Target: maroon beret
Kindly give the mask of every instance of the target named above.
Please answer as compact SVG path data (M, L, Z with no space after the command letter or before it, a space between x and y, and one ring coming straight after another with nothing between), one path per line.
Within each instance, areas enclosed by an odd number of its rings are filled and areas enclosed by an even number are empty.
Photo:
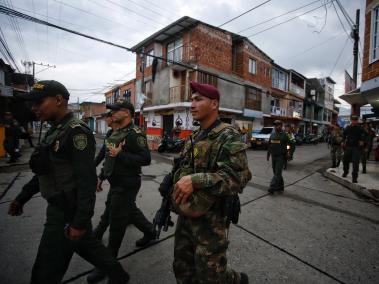
M208 84L202 84L192 81L190 83L191 90L192 88L192 93L198 92L199 93L202 95L211 99L215 99L219 101L220 100L220 96L219 92L215 86Z

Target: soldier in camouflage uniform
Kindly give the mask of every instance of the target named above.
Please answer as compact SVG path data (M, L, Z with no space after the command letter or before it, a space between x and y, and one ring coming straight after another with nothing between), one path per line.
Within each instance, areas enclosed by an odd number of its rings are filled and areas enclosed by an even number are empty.
M192 94L191 112L194 119L200 121L200 130L194 132L186 142L182 155L182 160L179 168L173 172L173 179L174 189L172 195L172 201L176 211L179 215L175 232L174 259L173 267L177 283L248 283L248 278L246 274L237 272L227 266L226 251L229 243L228 238L229 224L223 210L227 197L234 196L241 192L251 178L251 174L249 170L245 151L247 147L240 139L239 134L234 128L221 122L218 118L219 98L219 91L214 86L191 82Z
M287 150L286 148L289 142L288 137L282 128L282 122L278 120L274 121L275 130L271 135L269 141L269 145L267 153L267 161L269 161L270 155L272 160L272 167L274 175L271 181L269 189L268 188L269 193L273 193L276 191L280 192L284 190L284 183L282 175L283 165L285 164L287 157Z
M131 224L135 225L144 235L141 239L136 242L136 246L142 247L146 245L151 241L155 239L155 232L152 224L146 218L136 204L136 198L141 185L141 167L149 165L151 161L151 156L147 144L146 138L139 128L134 125L133 120L135 110L133 105L127 101L122 101L111 105L107 105L107 108L112 110L113 128L112 134L105 140L106 148L105 160L103 166L98 183L98 190L101 190L101 184L106 178L110 184L110 191L107 200L108 213L104 217L108 215L109 231L108 247L116 258L125 234L127 226ZM104 277L104 273L100 269L95 269L93 273L87 277L87 281L92 282L96 282L100 280ZM98 226L95 233L97 238L101 239L106 227L102 226L101 232Z
M331 136L329 141L332 163L332 168L334 168L339 167L342 157L343 148L342 150L343 135L341 129L337 126L336 126L331 133Z
M92 236L91 219L94 211L96 183L96 172L94 164L95 140L89 128L81 121L74 118L67 108L69 93L63 85L55 81L41 81L34 85L32 92L21 97L34 101L33 109L42 121L50 121L52 125L41 144L37 147L30 160L31 169L36 174L31 181L24 186L22 191L11 204L9 210L9 215L20 215L25 203L31 199L38 191L48 201L45 226L32 272L32 278L31 283L40 284L56 284L60 283L67 269L73 254L75 252L88 261L104 270L109 277L109 283L127 283L129 277L107 248Z

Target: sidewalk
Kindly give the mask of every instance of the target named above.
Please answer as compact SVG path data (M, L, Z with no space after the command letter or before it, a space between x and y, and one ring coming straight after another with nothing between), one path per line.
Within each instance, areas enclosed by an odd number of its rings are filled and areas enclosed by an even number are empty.
M8 164L9 159L8 157L4 157L0 158L0 172L4 172L2 171L6 168L10 168L16 166L25 165L29 163L29 160L31 155L34 150L35 149L25 145L21 148L20 153L21 155L15 163Z
M351 169L352 165L350 165L350 171L347 177L345 178L342 177L343 171L343 167L342 162L339 168L329 168L324 172L324 176L342 185L359 194L363 195L376 201L379 201L379 163L372 161L368 161L366 166L367 170L366 174L361 174L361 164L360 169L358 176L358 183L352 183Z

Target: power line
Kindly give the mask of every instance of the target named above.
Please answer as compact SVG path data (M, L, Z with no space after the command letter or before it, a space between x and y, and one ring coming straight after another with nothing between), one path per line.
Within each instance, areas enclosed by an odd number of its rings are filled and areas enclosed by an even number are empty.
M114 23L118 25L121 25L129 29L136 31L139 31L135 29L130 27L131 26L127 26L122 23L115 21L105 17L103 17L94 13L88 11L75 6L62 2L58 0L52 0L54 1L72 9L79 11L83 13L85 13L92 16L103 20L106 21Z
M167 9L161 7L157 5L153 2L148 0L144 0L144 1L149 3L151 5L157 8L170 14L170 15L174 12Z
M297 57L310 51L331 41L341 36L344 33L340 33L340 34L335 35L329 38L322 42L310 47L305 50L301 52L296 54L297 55L292 55L292 56L287 58L287 59L291 59Z
M342 57L343 52L345 49L347 45L349 39L348 37L345 41L345 42L342 49L341 50L329 74L329 77L331 77L331 75L332 75L335 68L338 63L338 60L339 62L341 55Z
M108 2L114 5L124 9L132 13L149 20L155 23L160 25L164 25L164 24L157 21L149 17L139 13L125 6L115 2L111 0L105 0Z
M168 20L173 20L171 19L170 19L158 12L150 8L140 4L138 2L131 0L126 0L136 5L137 6L138 6L151 12L164 18Z
M333 7L340 23L343 29L347 35L350 40L352 40L350 35L345 28L345 27L336 8L334 2L332 2Z
M284 24L289 22L302 16L309 13L319 9L325 6L330 2L327 3L322 5L307 11L301 14L291 18L287 20L271 26L258 32L248 36L246 37L249 38L255 36L269 30ZM331 2L334 1L336 0L331 0Z
M8 63L10 63L10 65L13 65L13 68L20 72L20 69L19 69L17 64L12 53L11 52L9 48L5 38L3 38L3 32L1 31L0 40L1 45L3 46L4 52L7 56L5 57L8 57ZM0 29L1 30L1 28Z
M350 26L350 27L352 30L355 25L355 22L351 19L349 15L343 6L340 2L339 0L336 0L336 2L340 8L340 9L345 17Z
M259 4L252 8L233 18L227 21L219 26L217 27L219 28L239 18L248 13L249 13L254 10L262 6L271 1L272 0L268 0L264 2L260 4Z
M269 22L286 15L299 10L306 7L318 2L322 1L321 0L318 0L311 2L307 4L292 10L282 14L268 19L251 26L242 30L236 33L238 33L239 34L246 31L258 26L259 26L265 23Z

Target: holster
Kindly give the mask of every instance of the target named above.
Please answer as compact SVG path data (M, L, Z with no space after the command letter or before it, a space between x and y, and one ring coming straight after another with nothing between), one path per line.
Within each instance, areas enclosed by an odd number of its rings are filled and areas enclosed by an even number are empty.
M240 200L238 194L234 194L234 195L222 197L220 206L221 214L222 217L227 217L227 223L229 224L230 222L237 225L241 211L241 207Z

